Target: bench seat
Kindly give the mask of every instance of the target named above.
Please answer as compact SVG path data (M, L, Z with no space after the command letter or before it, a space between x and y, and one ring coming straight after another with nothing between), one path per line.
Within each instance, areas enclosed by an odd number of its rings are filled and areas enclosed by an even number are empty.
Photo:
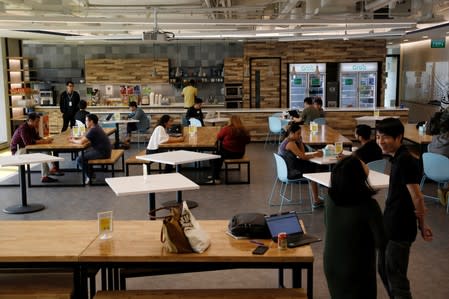
M224 299L222 298L237 299L295 299L308 298L304 289L280 288L267 288L265 289L183 289L161 290L139 290L117 291L102 291L98 292L94 299L174 299Z
M111 174L113 178L115 175L115 170L116 172L115 166L116 162L121 158L121 169L116 170L119 171L123 171L125 167L124 166L124 150L122 149L112 149L110 158L100 159L94 159L88 160L88 164L91 171L94 172L95 168L93 167L97 165L104 167L111 166ZM90 181L90 185L91 183L93 181Z
M225 179L225 184L250 184L250 159L245 155L244 157L237 159L225 159L223 163L224 163ZM242 171L241 170L241 165L246 165L247 167L247 179L244 181L238 180L240 181L230 181L229 176L229 171L234 170ZM232 165L238 165L238 168L230 167Z

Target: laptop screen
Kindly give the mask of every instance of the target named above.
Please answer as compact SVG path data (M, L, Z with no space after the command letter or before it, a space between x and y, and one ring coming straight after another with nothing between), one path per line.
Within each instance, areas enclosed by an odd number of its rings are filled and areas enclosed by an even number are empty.
M106 121L108 121L113 117L114 113L109 113L106 118Z
M285 214L277 215L270 216L266 218L266 222L271 234L272 238L277 238L278 233L285 232L289 235L294 234L303 233L301 225L297 217L296 213L289 213Z

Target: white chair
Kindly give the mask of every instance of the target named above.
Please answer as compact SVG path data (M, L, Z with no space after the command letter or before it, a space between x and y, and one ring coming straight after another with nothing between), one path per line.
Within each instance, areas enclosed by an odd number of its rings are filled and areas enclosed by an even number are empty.
M288 202L290 205L297 204L303 204L302 191L302 182L307 182L309 185L309 181L305 178L293 179L288 179L288 172L287 165L283 157L275 153L273 153L275 159L276 167L276 177L272 189L271 194L268 201L270 206L277 206L277 204L273 204L273 198L276 187L279 181L280 185L279 193L281 201L279 211L281 212L284 204L284 200ZM297 185L299 189L299 201L293 201L293 185ZM309 188L310 210L305 210L300 213L310 213L313 211L312 206L312 197L310 193L310 186L308 185ZM290 185L290 193L289 197L286 196L287 186Z
M189 121L190 125L197 127L202 127L201 121L195 118L190 118Z
M440 154L432 153L427 152L422 155L423 162L424 174L421 181L420 186L421 191L422 191L425 181L427 178L438 183L438 188L443 188L445 184L449 183L449 158L445 156ZM425 197L438 200L438 198L436 197L425 195ZM449 203L447 206L446 212L449 213Z
M281 139L283 130L282 129L282 123L280 118L279 117L275 117L272 116L268 117L268 121L269 129L266 138L264 148L266 145L270 140L271 136L278 136L277 139L277 143L279 144Z

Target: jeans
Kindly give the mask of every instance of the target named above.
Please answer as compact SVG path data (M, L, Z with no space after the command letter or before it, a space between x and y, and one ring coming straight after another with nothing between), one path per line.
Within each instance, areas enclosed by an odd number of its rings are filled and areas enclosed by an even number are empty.
M109 155L105 153L97 151L93 149L89 149L84 152L84 160L82 155L78 157L76 161L79 168L81 168L85 176L89 177L88 170L88 160L98 159L109 158L110 154Z
M385 251L379 251L379 274L391 299L411 299L412 297L410 290L410 284L407 275L411 242L401 241L395 241L389 240L385 249Z

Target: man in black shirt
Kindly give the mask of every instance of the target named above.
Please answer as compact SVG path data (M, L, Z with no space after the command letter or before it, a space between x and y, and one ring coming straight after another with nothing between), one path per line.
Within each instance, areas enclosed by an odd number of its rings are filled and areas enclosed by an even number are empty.
M386 118L378 123L376 127L377 133L377 141L384 154L390 155L391 167L388 196L386 201L384 213L384 222L388 240L385 250L379 250L379 274L391 298L411 298L410 285L407 275L407 271L411 244L416 240L417 227L420 229L422 238L426 241L432 241L432 231L425 223L424 219L426 210L423 195L420 191L419 185L421 176L418 162L402 144L404 132L404 127L400 120L395 118Z
M202 99L195 97L194 104L194 105L187 110L186 114L186 118L189 122L190 118L193 118L198 119L201 123L202 126L204 126L203 117L204 119L203 114L201 109L202 107L202 103L203 103Z
M74 89L74 84L71 80L66 83L66 90L61 94L60 101L60 110L63 115L63 126L61 132L63 132L67 130L69 123L72 128L75 124L75 115L79 109L80 97L78 93Z
M357 149L354 153L357 157L365 163L368 163L372 161L383 159L382 150L376 142L370 138L371 134L371 127L367 125L362 124L357 126L355 132L355 136L357 140L361 143L361 147Z

